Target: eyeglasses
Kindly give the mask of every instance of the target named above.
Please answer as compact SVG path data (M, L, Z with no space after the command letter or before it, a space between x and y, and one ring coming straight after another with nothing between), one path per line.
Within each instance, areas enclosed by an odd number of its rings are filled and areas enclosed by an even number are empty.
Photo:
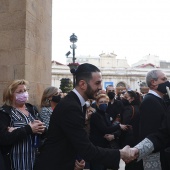
M107 101L98 101L99 104L107 104L109 102Z
M30 89L23 89L25 90L21 90L17 92L14 93L21 94L28 91Z

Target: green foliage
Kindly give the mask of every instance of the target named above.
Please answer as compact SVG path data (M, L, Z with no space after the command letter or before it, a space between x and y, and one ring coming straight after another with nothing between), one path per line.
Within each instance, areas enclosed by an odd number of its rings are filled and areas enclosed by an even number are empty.
M60 85L60 89L61 89L63 93L67 93L71 91L73 89L73 85L72 81L68 78L63 78L59 81L61 82Z

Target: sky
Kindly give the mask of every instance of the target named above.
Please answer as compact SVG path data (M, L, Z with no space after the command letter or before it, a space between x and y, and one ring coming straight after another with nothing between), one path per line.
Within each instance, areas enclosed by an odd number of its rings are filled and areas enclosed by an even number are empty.
M102 53L110 53L114 52L117 56L117 58L126 58L130 65L138 61L148 54L159 56L160 60L170 61L170 0L53 0L52 23L52 60L54 60L64 64L66 63L66 58L65 54L70 50L72 53L70 38L73 32L78 37L78 41L76 43L77 48L75 51L75 56L98 56Z

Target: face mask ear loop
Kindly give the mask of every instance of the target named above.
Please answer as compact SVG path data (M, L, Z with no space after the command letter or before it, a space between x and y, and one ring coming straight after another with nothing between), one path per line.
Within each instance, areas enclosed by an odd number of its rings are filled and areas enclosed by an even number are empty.
M170 91L169 87L166 86L167 93L169 97L170 100Z

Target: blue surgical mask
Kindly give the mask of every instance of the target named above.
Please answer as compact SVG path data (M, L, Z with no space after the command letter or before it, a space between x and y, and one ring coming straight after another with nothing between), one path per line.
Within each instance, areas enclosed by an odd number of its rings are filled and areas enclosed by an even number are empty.
M99 105L99 109L105 112L106 112L107 107L108 105L104 103Z

